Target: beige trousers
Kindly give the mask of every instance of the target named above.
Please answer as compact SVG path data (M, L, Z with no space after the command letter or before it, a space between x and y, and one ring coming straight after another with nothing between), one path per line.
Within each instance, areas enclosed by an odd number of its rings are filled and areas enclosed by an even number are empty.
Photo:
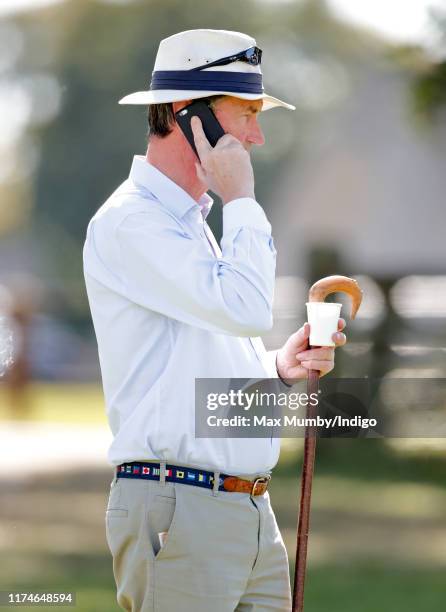
M287 553L272 510L268 492L261 496L252 496L248 494L214 491L193 486L136 479L119 479L113 478L106 516L106 537L113 559L113 568L117 589L117 601L123 610L134 612L248 612L278 611L289 612L291 608L291 596ZM167 532L166 542L161 546L158 533Z

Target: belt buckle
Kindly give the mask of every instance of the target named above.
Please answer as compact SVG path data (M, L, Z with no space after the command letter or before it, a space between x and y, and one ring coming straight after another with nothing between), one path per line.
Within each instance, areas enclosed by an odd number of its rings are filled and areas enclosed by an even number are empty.
M263 494L266 492L269 482L271 479L271 475L267 475L267 476L256 478L253 484L252 490L251 491L251 495L258 495ZM263 491L258 493L256 493L256 487L260 485L265 485L265 487Z

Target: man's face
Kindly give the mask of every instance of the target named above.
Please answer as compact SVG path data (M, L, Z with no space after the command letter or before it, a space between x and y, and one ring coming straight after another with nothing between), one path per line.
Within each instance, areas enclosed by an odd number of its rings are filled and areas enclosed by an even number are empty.
M265 141L263 133L258 122L258 114L261 110L263 102L262 100L245 100L226 96L215 101L212 108L224 131L237 138L242 144L247 151L250 151L252 144L263 145Z

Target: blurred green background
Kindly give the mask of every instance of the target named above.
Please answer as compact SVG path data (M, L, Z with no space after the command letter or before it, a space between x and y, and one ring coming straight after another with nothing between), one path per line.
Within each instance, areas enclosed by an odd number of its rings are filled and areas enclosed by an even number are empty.
M295 114L273 109L260 119L268 143L253 154L257 196L272 223L278 258L274 328L263 338L268 349L277 348L305 319L304 305L309 285L319 277L333 273L354 275L364 287L365 299L357 320L348 325L348 345L337 353L337 377L444 378L446 345L445 205L446 177L444 166L446 147L445 13L424 3L425 33L421 40L400 39L342 18L335 0L267 1L46 0L44 8L30 10L30 2L5 2L0 12L0 482L0 589L75 590L80 612L117 611L110 556L105 542L104 517L112 471L104 459L110 439L104 410L95 340L83 283L81 251L87 224L94 212L128 174L132 156L146 152L146 123L144 107L118 107L117 100L127 93L147 88L159 40L181 30L203 27L239 30L253 35L264 52L263 70L266 90L298 106ZM308 612L435 611L446 609L446 446L443 438L420 439L414 426L411 439L321 439L318 443L305 608ZM271 498L287 547L293 576L302 445L300 440L284 440L282 454L271 484ZM382 23L410 20L415 3L390 2L381 11ZM220 207L215 203L209 220L217 236L221 233ZM445 398L438 399L440 416L446 411Z

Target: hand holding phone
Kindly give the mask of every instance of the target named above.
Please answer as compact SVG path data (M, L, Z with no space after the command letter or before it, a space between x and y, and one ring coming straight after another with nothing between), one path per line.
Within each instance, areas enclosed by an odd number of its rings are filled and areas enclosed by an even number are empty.
M194 143L194 149L201 163L196 162L197 176L211 190L222 198L224 204L232 200L244 197L249 197L255 199L254 188L254 176L249 154L238 139L228 133L217 138L218 132L215 128L210 129L209 118L207 111L204 117L205 126L200 116L191 114L189 105L187 113L180 117L179 125L187 137L186 131L184 127L187 119ZM222 129L211 109L208 108L218 125ZM211 132L211 140L215 142L214 146L207 136ZM176 117L182 112L178 111Z
M254 176L249 154L238 139L228 134L224 135L213 149L207 139L199 118L195 117L192 120L192 128L196 145L201 163L196 163L197 176L207 187L222 198L224 204L236 199L246 197L255 199L254 188Z

